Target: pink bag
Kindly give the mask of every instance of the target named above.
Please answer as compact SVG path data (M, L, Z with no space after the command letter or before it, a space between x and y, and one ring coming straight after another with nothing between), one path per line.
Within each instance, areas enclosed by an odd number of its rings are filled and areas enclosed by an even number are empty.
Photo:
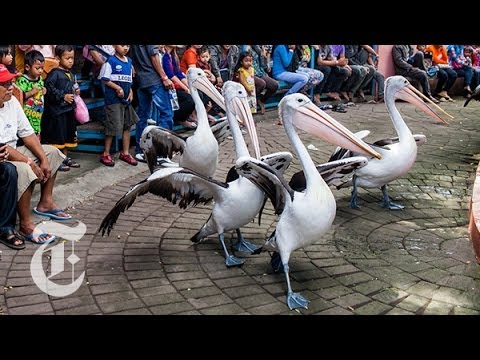
M74 110L75 119L81 124L84 124L90 121L89 112L87 107L80 95L74 95L74 99L76 106Z

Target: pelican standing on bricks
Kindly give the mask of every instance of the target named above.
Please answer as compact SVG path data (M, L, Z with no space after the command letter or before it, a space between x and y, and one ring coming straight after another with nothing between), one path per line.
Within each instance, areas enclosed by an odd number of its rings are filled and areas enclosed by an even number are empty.
M371 188L380 187L383 194L383 207L392 210L404 209L404 206L394 203L390 200L387 189L387 184L396 179L406 174L414 164L417 156L417 146L426 142L425 135L413 135L395 105L395 99L398 98L416 105L427 114L448 125L448 123L427 106L416 94L420 95L437 108L444 112L445 111L428 99L411 85L408 80L401 76L393 76L386 79L385 84L384 98L387 109L398 137L379 140L371 145L374 150L381 154L382 160L371 158L365 167L355 170L353 178L337 185L338 189L352 185L353 187L350 203L350 208L358 208L357 199L358 187ZM355 155L356 152L338 147L330 158L330 161L347 158ZM355 134L362 139L370 133L367 129Z
M179 201L180 208L185 208L191 203L208 203L213 199L215 203L210 216L207 221L191 240L196 242L209 235L217 233L225 254L225 264L229 267L243 264L243 260L229 254L224 241L224 235L226 231L237 230L239 244L238 249L256 250L254 246L246 242L240 234L239 228L252 221L259 212L264 202L264 192L247 179L241 176L227 183L214 180L187 168L179 167L175 168L160 168L146 179L136 185L120 199L104 219L100 226L99 231L110 233L121 212L127 210L134 202L138 196L143 195L149 192L166 199L175 205ZM240 117L249 132L256 157L261 156L254 122L248 105L246 92L242 85L234 82L226 82L224 89L227 118L229 122L235 145L236 156L250 156L237 121L236 116Z
M287 296L287 304L292 309L302 307L307 308L308 302L302 295L293 292L290 284L288 263L292 252L297 249L311 244L317 240L329 229L334 219L336 211L336 202L330 189L321 176L303 143L296 132L295 127L313 134L331 143L349 148L354 151L380 157L380 155L338 122L317 107L303 94L296 93L284 97L279 103L279 113L287 135L300 161L306 180L305 191L301 192L292 190L283 177L272 167L258 160L248 157L242 157L237 161L236 166L238 173L258 185L268 196L280 217L275 230L265 244L264 249L278 252L279 256L271 259L280 259L284 270L288 289Z
M179 166L187 168L205 176L210 177L215 173L218 161L218 143L210 126L206 110L197 89L201 90L218 104L224 104L223 97L207 78L203 70L196 68L189 68L187 72L187 78L191 95L195 104L197 116L197 127L193 135L185 139L174 132L157 126L151 125L146 127L143 132L140 141L140 146L144 152L150 171L153 172L156 165L158 155L162 158L172 157L175 152L181 153L178 163ZM227 126L227 122L225 121L214 125L217 127ZM167 161L160 165L171 166Z

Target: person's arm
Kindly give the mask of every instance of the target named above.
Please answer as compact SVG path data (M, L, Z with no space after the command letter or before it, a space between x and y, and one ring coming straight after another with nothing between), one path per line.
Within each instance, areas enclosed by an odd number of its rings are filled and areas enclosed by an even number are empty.
M45 86L49 95L49 99L53 100L56 105L60 104L64 101L70 104L74 101L74 93L66 93L63 89L59 89L55 86L57 82L59 76L57 71L54 73L47 77L45 82Z
M92 57L92 58L97 66L102 66L104 62L104 57L98 51L94 49L90 49L89 52L89 53Z
M41 183L45 183L51 176L51 168L45 153L38 139L38 138L34 133L25 137L21 137L25 145L38 159L40 164L38 165L30 158L22 154L12 147L8 146L9 160L12 161L25 162L30 166L40 182Z
M150 60L151 58L152 65L156 71L159 75L165 88L168 89L173 89L173 83L168 77L165 72L161 63L159 54L158 53L156 54L150 55Z

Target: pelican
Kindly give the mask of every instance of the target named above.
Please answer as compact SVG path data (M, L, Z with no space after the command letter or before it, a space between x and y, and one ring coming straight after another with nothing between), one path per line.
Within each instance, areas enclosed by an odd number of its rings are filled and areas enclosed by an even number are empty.
M383 207L392 210L404 209L404 206L392 202L388 194L387 184L396 179L406 174L414 164L417 156L417 146L426 143L426 136L419 134L413 136L395 105L396 98L412 103L431 116L448 125L448 123L427 106L416 94L424 95L417 91L403 76L393 76L386 79L385 84L385 103L398 137L384 139L376 142L371 145L373 149L382 155L382 160L371 158L365 167L355 170L352 178L337 184L337 189L353 185L353 189L349 206L353 208L360 208L357 204L358 186L366 188L380 187L383 194ZM337 148L329 160L343 159L355 155L355 152L340 148ZM356 134L359 138L363 139L370 133L367 129ZM442 111L437 105L431 103Z
M217 167L218 159L218 142L209 124L206 110L197 89L202 91L218 104L224 104L224 98L210 82L201 68L189 68L186 74L191 95L195 103L195 107L197 115L197 127L193 135L187 138L183 138L172 131L156 126L151 125L146 127L143 132L140 141L140 146L144 152L150 171L153 172L157 162L157 156L171 158L174 152L180 152L181 156L178 162L180 167L188 168L205 176L212 177ZM215 124L215 128L221 128L228 123L226 121Z
M249 179L265 191L275 208L275 213L281 215L275 230L265 244L263 249L276 251L271 263L275 268L275 263L280 260L284 270L288 289L287 294L287 304L292 309L302 307L307 308L308 302L305 298L291 289L288 264L291 253L295 250L313 243L329 229L334 219L336 211L336 204L332 192L318 171L306 148L296 132L294 127L314 134L334 144L344 146L355 151L379 157L370 147L339 123L316 106L303 94L295 93L284 97L279 103L279 112L287 135L300 161L306 180L305 191L301 192L292 190L283 177L272 167L258 160L248 157L243 157L236 161L236 168L239 174ZM346 159L345 164L351 160Z
M166 199L175 205L179 199L179 207L186 208L189 204L208 203L213 199L215 203L209 218L199 231L192 237L192 241L197 242L203 238L217 232L225 254L225 263L227 267L242 265L244 261L228 253L224 240L224 232L236 229L238 237L237 249L252 251L256 249L254 245L247 243L241 235L239 228L252 221L262 208L265 196L262 190L245 178L238 176L230 182L220 182L206 176L186 167L159 168L146 179L136 185L119 200L102 222L98 231L102 231L103 236L107 230L109 234L119 215L130 207L138 196L151 193ZM226 112L235 145L236 158L250 156L235 116L239 116L246 126L251 138L256 158L260 157L260 153L255 126L248 104L246 91L241 84L229 81L225 83L223 90L225 97Z
M478 85L475 89L473 93L474 94L471 94L465 102L464 105L465 108L471 100L474 99L478 101L480 101L480 85Z

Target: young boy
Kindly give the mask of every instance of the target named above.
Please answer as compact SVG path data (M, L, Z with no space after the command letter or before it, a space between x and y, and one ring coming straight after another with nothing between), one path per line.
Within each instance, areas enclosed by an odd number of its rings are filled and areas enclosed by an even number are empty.
M55 55L56 59L59 63L58 67L52 69L45 80L45 86L47 90L45 97L45 106L41 124L41 143L53 145L67 155L67 149L72 148L77 146L77 141L76 128L77 122L74 116L74 111L75 105L74 98L74 94L80 94L80 90L74 87L76 83L71 69L74 63L74 47L71 45L62 45L55 46ZM67 156L58 170L63 171L68 171L72 168L79 168L80 164Z
M106 118L105 123L105 149L99 161L107 166L112 167L116 164L110 154L110 150L114 136L122 135L122 151L119 156L119 159L131 165L136 166L139 162L129 153L130 141L130 130L132 126L137 123L138 117L131 103L133 98L132 81L134 71L131 59L126 56L130 47L129 45L114 45L115 54L109 57L102 67L99 76L105 86L105 94L104 92Z
M45 60L43 55L38 50L32 50L25 55L24 64L24 74L17 79L16 84L23 92L24 96L23 109L36 135L39 137L41 129L41 120L44 108L44 96L46 92L46 88L44 86L44 82L41 76L43 72Z

